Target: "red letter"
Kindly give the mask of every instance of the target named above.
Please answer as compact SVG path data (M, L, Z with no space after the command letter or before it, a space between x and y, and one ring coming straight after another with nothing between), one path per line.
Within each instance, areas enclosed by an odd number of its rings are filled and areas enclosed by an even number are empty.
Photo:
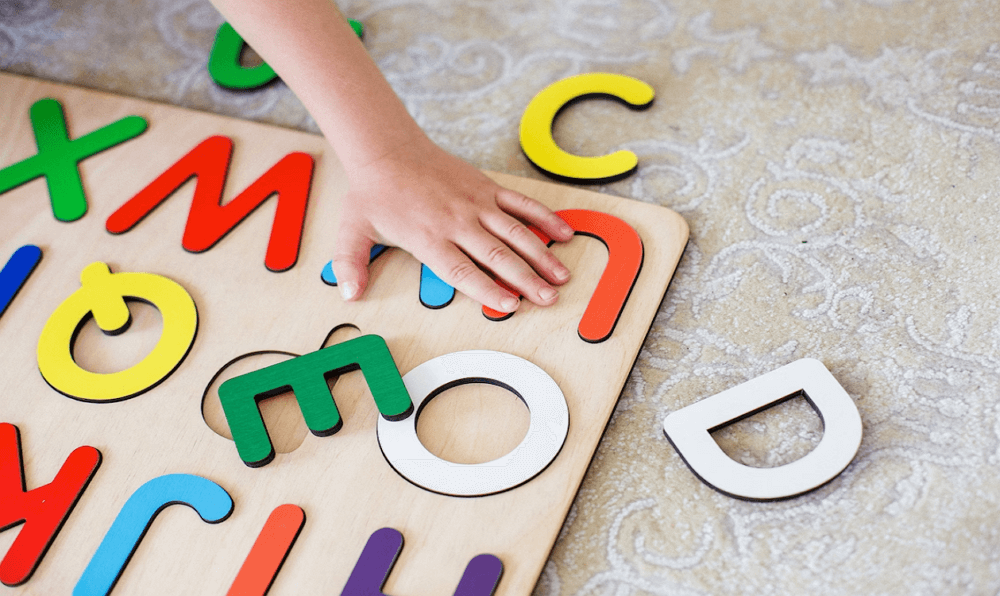
M20 585L29 579L100 464L102 456L97 449L87 446L77 448L69 456L51 483L26 492L18 428L7 423L0 423L0 532L24 522L24 526L0 564L0 582L9 586Z
M226 596L262 596L266 595L300 532L305 520L305 515L302 509L296 505L286 504L278 507L271 513Z
M272 271L283 271L292 267L297 259L314 164L312 156L301 152L289 153L235 198L222 206L223 192L233 149L232 140L221 135L206 139L110 216L105 228L112 234L126 233L180 187L195 176L198 180L181 245L190 252L203 252L211 247L272 195L278 195L278 204L265 259L265 266Z
M601 212L577 209L570 209L556 212L577 234L593 237L605 244L609 252L609 260L579 324L578 331L580 338L589 343L599 343L611 336L642 267L644 251L641 239L635 230L619 218ZM491 320L505 320L513 313L503 313L483 306L483 314ZM551 244L551 239L541 231L529 227L544 243ZM504 288L513 291L508 285L498 282Z

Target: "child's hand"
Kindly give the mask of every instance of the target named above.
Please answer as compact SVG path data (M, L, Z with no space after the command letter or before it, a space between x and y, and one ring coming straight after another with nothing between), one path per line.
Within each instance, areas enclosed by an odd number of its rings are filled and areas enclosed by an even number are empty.
M352 300L361 296L367 284L370 247L376 243L398 246L414 255L444 281L480 303L503 312L513 312L518 306L517 296L504 289L479 268L483 267L537 305L554 304L558 295L552 285L567 282L570 272L522 222L530 223L557 241L569 240L574 232L564 221L543 205L514 191L500 186L470 165L440 149L422 134L378 159L349 171L350 189L343 200L341 222L332 266L345 299Z
M570 273L521 221L534 225L556 240L568 240L574 232L559 218L541 204L494 183L479 171L435 146L412 119L333 2L326 0L212 0L230 22L296 93L327 138L348 174L350 189L344 198L333 268L346 299L360 298L367 284L369 252L373 243L392 244L409 252L457 290L494 309L510 313L518 307L517 296L499 286L480 269L480 265L538 305L552 304L558 296L551 285L566 282Z

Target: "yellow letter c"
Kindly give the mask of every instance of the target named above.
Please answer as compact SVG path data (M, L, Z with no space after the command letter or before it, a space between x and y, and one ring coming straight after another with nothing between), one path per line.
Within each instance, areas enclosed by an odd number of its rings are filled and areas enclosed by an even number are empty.
M586 182L603 182L619 178L630 173L637 167L638 159L633 152L624 150L598 157L582 157L571 154L561 149L552 138L552 124L559 111L572 101L592 96L609 96L621 100L634 109L647 108L653 101L654 91L651 86L640 80L623 75L604 73L590 73L573 76L554 83L541 91L527 106L520 124L520 141L524 153L533 164L554 177Z

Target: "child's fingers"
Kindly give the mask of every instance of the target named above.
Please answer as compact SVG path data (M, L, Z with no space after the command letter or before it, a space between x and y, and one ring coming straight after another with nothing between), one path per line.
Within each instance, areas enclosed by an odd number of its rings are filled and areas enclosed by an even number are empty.
M536 234L527 228L524 224L503 212L494 211L485 213L480 216L480 223L489 232L509 246L549 283L558 284L566 283L570 276L570 272L549 249Z
M459 237L458 246L469 256L530 301L539 305L548 305L554 303L559 293L548 283L523 259L509 246L496 236L479 227L477 232ZM525 230L525 233L533 236L530 231Z
M349 301L359 298L367 285L368 279L368 267L370 256L370 251L374 243L369 237L349 227L342 227L340 231L332 260L332 267L337 279L337 284L344 299Z
M505 212L529 223L535 226L553 239L559 241L568 241L573 237L574 231L565 221L543 204L520 193L503 187L499 187L495 197L497 205Z
M444 281L475 301L500 312L512 312L517 309L519 302L518 296L501 287L485 273L461 250L449 241L436 246L421 260Z

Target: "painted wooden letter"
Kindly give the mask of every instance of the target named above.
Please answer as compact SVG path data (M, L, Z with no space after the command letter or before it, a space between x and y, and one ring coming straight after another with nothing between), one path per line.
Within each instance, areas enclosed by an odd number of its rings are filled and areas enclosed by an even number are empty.
M382 590L394 566L403 546L403 535L397 530L386 527L373 532L365 546L340 596L386 596ZM481 554L470 560L455 591L453 596L492 596L499 582L503 571L503 565L499 558L490 554Z
M273 582L305 523L305 515L301 507L291 504L284 504L275 509L269 517L226 596L265 596Z
M228 22L222 24L219 28L209 58L208 71L213 80L220 86L231 89L254 89L264 86L277 78L276 72L266 63L262 63L254 67L245 67L240 64L240 59L247 44ZM363 27L361 23L354 20L349 20L351 25L358 37L362 37Z
M558 113L572 102L591 97L607 97L620 100L632 109L644 109L650 106L654 98L654 89L642 81L622 75L603 73L589 73L569 77L546 87L533 98L524 112L520 125L520 137L522 149L528 159L543 172L557 179L572 182L601 183L617 180L627 176L635 170L638 160L634 152L622 150L601 157L583 157L567 153L556 144L552 136L552 124Z
M609 214L595 211L572 209L557 212L578 234L598 239L609 249L609 260L579 324L578 331L580 338L590 343L599 343L610 337L620 317L641 269L644 255L642 240L634 229L622 220ZM503 313L483 306L483 314L492 320L502 320L510 317L513 313ZM533 232L544 242L551 244L551 239L539 230L532 228Z
M391 354L383 338L376 335L365 335L314 352L227 380L219 388L219 397L240 457L246 465L258 468L273 460L275 453L256 401L291 390L294 394L307 425L313 435L326 436L334 434L342 427L341 417L326 382L328 376L361 369L382 417L389 420L402 420L411 414L413 406Z
M233 511L233 501L229 494L216 483L202 477L185 474L169 474L150 480L137 489L127 501L112 524L73 590L73 596L105 596L110 593L142 538L150 528L153 520L160 511L172 504L185 504L194 509L204 522L213 524L225 521Z
M663 425L665 435L694 474L705 483L722 493L742 499L764 501L790 498L815 489L830 481L842 472L853 459L859 449L862 437L862 420L854 402L825 366L816 359L804 358L674 412L665 418ZM761 411L775 404L800 395L810 403L822 420L824 428L822 439L812 451L796 461L772 468L754 468L734 461L724 452L710 435L712 431Z
M78 167L79 162L109 148L133 138L145 131L148 125L145 119L138 116L128 116L76 139L70 139L62 106L56 99L47 98L35 102L30 109L30 117L38 152L33 156L0 170L0 194L42 176L46 178L54 217L60 221L71 222L80 218L87 212L87 201Z
M529 412L529 427L522 442L510 452L494 460L478 464L460 464L437 457L424 446L417 435L418 415L403 421L378 420L377 436L383 455L394 470L413 484L429 491L455 496L474 497L503 492L527 482L542 472L558 455L566 439L569 428L569 412L565 397L558 385L544 370L529 361L514 355L490 350L468 350L441 355L421 364L407 373L403 380L418 413L426 402L448 388L470 383L487 383L507 389L523 401Z
M23 527L0 564L0 582L8 586L18 586L29 579L101 463L101 454L97 449L87 446L77 448L68 457L53 480L49 484L26 491L19 432L16 426L0 422L0 532L24 522Z
M233 140L223 136L213 136L202 142L126 203L107 219L106 228L110 233L119 234L129 231L161 203L193 177L198 178L181 245L190 252L203 252L210 248L271 196L277 195L278 203L265 258L265 265L269 270L279 272L291 268L297 260L315 161L309 154L298 152L288 154L236 197L222 205L225 184L233 150Z
M221 25L217 31L214 43L209 57L208 71L213 80L220 86L231 89L253 89L266 85L277 78L275 71L265 62L253 67L244 67L239 63L246 44L243 39L227 21Z
M421 264L421 270L419 290L419 299L422 305L431 309L438 309L446 307L453 301L455 294L455 289L443 281L426 265ZM320 278L329 285L336 286L337 280L330 261L325 265ZM370 262L385 253L388 247L376 243L370 251Z
M39 247L32 245L26 245L17 249L0 272L0 315L1 317L16 295L35 269L42 257L42 252Z
M194 341L198 326L197 309L191 297L183 287L168 278L148 273L111 273L106 263L96 262L86 266L81 275L81 287L59 305L47 321L39 338L37 357L39 371L50 386L67 396L84 401L107 402L128 399L151 389L172 373L186 357ZM135 366L110 374L93 373L78 366L73 358L73 343L80 324L92 316L99 328L108 335L125 333L132 319L125 300L141 300L157 308L162 318L162 334L152 351Z

